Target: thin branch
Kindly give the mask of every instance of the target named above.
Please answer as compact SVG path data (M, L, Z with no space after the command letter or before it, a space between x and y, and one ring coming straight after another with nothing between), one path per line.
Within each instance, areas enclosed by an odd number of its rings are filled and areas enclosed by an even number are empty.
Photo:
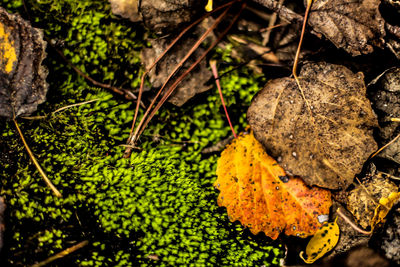
M142 128L139 132L137 136L137 138L140 136L149 122L155 114L163 104L174 91L179 84L186 76L188 74L202 61L205 57L221 40L227 33L231 28L239 17L242 11L246 4L244 1L243 3L240 10L235 16L231 22L228 26L219 36L203 53L181 76L174 82L168 90L148 117L144 123Z
M232 132L235 138L237 138L237 136L230 119L225 103L223 96L221 87L220 85L220 81L218 76L218 72L215 60L210 60L210 64L212 71L219 93L223 108L224 108L225 114Z
M30 267L41 267L46 265L56 260L64 257L87 245L88 245L89 242L86 240L77 244L58 253L54 255L43 261L33 265Z
M355 230L360 233L366 235L371 235L372 233L372 231L366 231L360 228L347 217L340 209L339 207L337 210L337 214L341 216L344 220L347 223Z
M49 115L51 116L58 112L60 112L62 111L70 108L79 106L94 102L100 100L100 98L96 98L98 99L95 99L83 102L73 104L62 107L52 112L48 115L38 116L32 116L26 117L24 116L19 118L31 120L43 119L49 116Z
M107 89L108 89L116 93L125 97L126 99L131 100L137 100L136 94L135 96L132 91L128 89L115 87L111 85L102 83L95 80L86 74L70 62L61 51L54 47L53 48L63 59L76 73L92 83L93 85ZM145 106L141 101L139 102L142 107L146 107Z
M217 27L217 26L225 16L229 10L229 6L215 21L211 27L204 33L185 56L177 65L168 77L150 104L142 118L134 133L130 135L128 140L127 145L135 147L135 143L146 126L151 119L165 101L169 96L168 92L170 91L172 92L180 82L201 60L196 62L180 77L177 80L170 88L169 90L163 97L154 109L152 113L150 113L151 109L166 86L170 80L175 74L191 55L200 45L211 31ZM126 158L130 156L132 150L129 146L124 153L124 157ZM204 55L210 51L210 49L208 49ZM236 2L235 0L231 3ZM137 117L137 114L134 116ZM140 98L140 91L139 96Z
M231 5L237 1L232 1L227 3L216 8L210 12L204 15L197 20L192 23L181 32L180 33L157 58L152 64L149 68L146 69L141 78L141 82L138 95L138 100L141 101L145 80L145 79L148 74L156 65L168 52L181 38L183 35L210 15L222 9ZM139 102L137 102L135 110L134 119L133 119L129 138L127 144L131 144L135 137L133 134L134 128L136 124L137 119L139 110ZM126 151L125 154L129 154L131 153ZM152 100L154 100L159 96L157 96ZM150 104L150 107L152 107L152 104Z
M383 150L389 146L393 143L398 139L400 138L400 134L397 135L397 136L385 145L379 149L373 154L371 155L370 159L371 159L381 152Z
M48 187L51 189L55 196L60 198L63 196L62 195L52 183L48 178L46 174L41 167L37 161L34 155L30 149L27 143L19 126L15 118L13 118L14 123L20 136L25 148L29 155L32 161L44 180Z
M304 18L303 17L284 6L279 4L279 2L274 0L252 0L252 1L261 5L277 13L280 18L285 20L289 22L300 21Z

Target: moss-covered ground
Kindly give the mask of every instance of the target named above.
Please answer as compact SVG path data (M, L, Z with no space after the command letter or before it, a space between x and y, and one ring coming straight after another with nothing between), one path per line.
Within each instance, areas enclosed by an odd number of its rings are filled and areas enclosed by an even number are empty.
M216 203L218 193L213 187L218 154L202 155L201 150L227 137L231 134L222 109L216 88L197 97L179 109L167 104L149 126L141 139L142 152L134 152L129 160L122 158L124 143L128 136L133 115L134 104L103 89L94 87L73 71L52 49L48 49L48 56L45 63L49 71L48 80L50 87L46 103L42 104L34 115L46 115L58 108L83 101L98 99L94 102L65 110L40 120L18 120L28 142L48 176L63 194L61 199L54 197L31 162L12 123L0 121L0 192L7 204L5 245L1 257L1 265L31 265L83 240L89 240L89 245L74 253L54 262L54 266L135 266L139 265L174 266L178 265L265 266L277 265L282 253L281 246L262 235L254 236L238 223L230 223L224 208L219 208ZM49 0L26 1L28 13L24 10L21 0L2 0L0 5L31 20L35 26L45 29L45 35L78 67L97 80L115 85L136 88L141 74L139 52L146 44L146 33L140 25L131 23L113 16L107 1ZM222 77L221 82L237 130L242 130L245 125L245 113L252 97L258 91L263 78L255 75L245 68L239 68ZM227 49L218 53L221 62L234 63ZM219 70L226 71L233 67L221 65Z

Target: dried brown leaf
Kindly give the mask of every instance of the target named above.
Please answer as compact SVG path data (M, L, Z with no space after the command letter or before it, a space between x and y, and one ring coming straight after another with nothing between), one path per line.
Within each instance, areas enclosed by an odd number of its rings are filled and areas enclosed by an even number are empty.
M212 75L211 71L207 69L206 61L202 61L193 71L189 73L179 85L175 91L168 100L171 103L177 106L182 106L187 101L197 94L206 91L212 87L204 84L210 79ZM183 42L171 49L171 50L157 65L149 74L150 81L153 87L161 87L175 67L186 55L196 40L193 38L184 38ZM147 69L154 61L165 49L168 45L170 41L166 39L151 39L152 48L147 48L142 51L142 61ZM183 66L183 70L188 68L192 64L194 63L194 59L199 57L204 51L202 48L198 48ZM177 73L176 77L183 73L182 69L181 71Z
M373 50L373 46L381 46L383 43L383 37L385 36L384 21L379 12L380 0L354 0L350 1L344 0L320 0L314 1L308 23L316 33L322 34L339 48L342 48L354 56L371 53Z
M171 32L179 30L180 26L193 20L193 18L196 14L200 12L204 12L204 7L205 3L201 1L193 0L140 0L140 11L143 17L143 20L146 26L158 34Z
M371 221L374 216L375 209L378 208L379 200L383 198L387 198L392 192L398 192L398 187L394 183L389 181L378 174L373 176L369 178L367 182L363 183L364 186L358 185L355 189L351 190L348 197L347 206L348 210L353 214L359 224L365 229L369 226Z
M141 21L142 20L142 16L139 12L139 0L109 0L109 1L111 5L112 12L116 15L120 15L121 17L126 18L132 21L133 22Z
M45 97L48 87L45 79L47 75L47 70L42 66L42 62L45 57L45 50L46 44L43 40L43 34L41 30L34 28L27 22L18 15L14 15L7 13L4 9L0 7L0 116L5 117L12 118L15 112L15 116L23 115L27 115L33 112L37 109L37 105L45 101Z
M299 76L300 83L312 110L312 117L307 107L294 78L282 78L269 81L253 100L247 114L249 123L254 131L255 136L267 149L273 157L278 158L281 165L285 170L293 174L301 176L309 185L316 185L332 189L345 188L352 183L355 174L360 172L364 163L371 153L378 149L372 135L372 127L377 126L377 120L365 95L366 91L362 73L355 74L343 66L321 62L319 63L308 63L303 67Z

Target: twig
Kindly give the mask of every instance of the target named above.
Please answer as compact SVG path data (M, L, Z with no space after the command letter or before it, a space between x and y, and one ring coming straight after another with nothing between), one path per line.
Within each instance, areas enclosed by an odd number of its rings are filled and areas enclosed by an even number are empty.
M132 135L132 130L134 126L135 120L137 117L138 105L136 108L134 120L132 127L130 136L128 139L127 145L134 146L136 141L139 137L148 123L161 106L177 86L184 77L200 62L202 58L194 63L184 74L179 77L176 81L170 88L153 110L150 114L151 109L155 103L157 99L170 80L185 62L207 36L209 32L215 28L220 22L228 12L229 8L227 8L215 21L211 27L204 33L185 56L178 64L174 69L162 86L156 95L147 109L135 131ZM125 158L129 157L132 151L132 149L128 147L123 154ZM210 49L207 49L203 56L210 51ZM139 90L139 98L140 100L141 94ZM231 4L237 1L232 1ZM213 45L209 46L213 48ZM142 78L142 84L144 81ZM213 12L217 10L216 8Z
M272 33L272 29L276 22L277 18L277 12L273 13L269 21L268 28L264 34L262 34L263 38L262 44L265 46L269 42L271 31ZM281 6L283 5L284 0L279 0L278 4Z
M226 138L211 146L204 148L201 152L202 154L206 154L218 152L221 150L235 138L231 135L230 136Z
M225 114L232 132L234 137L237 138L237 136L230 119L225 103L222 92L218 75L218 72L215 60L210 60L210 64L212 71L219 93L223 108L224 108Z
M137 136L138 137L140 136L149 122L153 117L155 114L163 104L174 91L181 81L185 78L187 74L191 72L205 57L221 40L227 33L236 21L241 13L246 4L244 1L239 12L237 13L228 26L219 36L203 53L181 76L174 82L159 102L148 117L144 123L142 128L139 132Z
M277 13L281 19L283 19L289 22L297 21L301 21L303 18L302 16L296 13L284 6L279 4L279 2L274 0L252 0L252 1L261 5Z
M43 261L33 265L30 267L39 267L44 266L56 260L64 257L87 245L88 245L89 242L86 240L77 244L58 253L54 255Z
M19 134L21 138L25 148L29 155L32 161L44 180L48 187L51 189L55 196L60 198L63 196L62 195L52 183L48 178L46 174L41 167L37 161L34 155L30 149L27 143L19 126L14 116L13 120Z
M228 6L232 5L236 1L232 1L227 3L216 8L210 12L207 13L197 20L192 23L181 32L168 46L161 55L159 55L149 68L144 72L141 78L141 82L138 95L138 100L141 101L145 80L145 79L148 74L156 65L168 52L181 38L182 36L196 25L212 14ZM133 135L134 128L136 124L137 119L139 110L139 102L137 102L134 117L132 123L130 134L127 143L128 145L132 145L132 144L136 138L134 134ZM124 157L130 156L131 151L125 150ZM149 107L152 107L154 103L152 102ZM155 101L158 96L157 96L152 100Z
M341 212L340 208L337 209L337 214L341 216L345 221L347 223L355 230L360 233L366 235L370 235L372 234L372 230L370 231L366 231L360 228L349 219L345 214Z
M379 173L381 173L383 178L389 178L395 180L399 180L400 182L400 177L395 176L391 174L385 172L379 171Z
M50 113L50 116L56 114L54 113L60 112L67 109L74 107L83 105L97 101L101 100L99 99L101 98L96 98L98 99L95 99L83 102L73 104L62 107ZM48 115L43 115L45 116L38 116L20 117L23 119L33 120L42 119L46 118Z
M134 95L132 91L124 88L118 88L111 85L102 83L95 80L86 74L70 62L61 51L54 47L53 48L63 59L77 74L81 76L85 79L89 81L96 86L102 87L103 88L108 89L120 95L123 95L126 99L131 100L137 100L138 98ZM140 101L139 102L142 107L145 107L144 103Z
M397 135L397 136L385 145L379 149L373 154L371 155L370 159L371 159L381 152L383 150L393 143L398 139L400 138L400 134Z

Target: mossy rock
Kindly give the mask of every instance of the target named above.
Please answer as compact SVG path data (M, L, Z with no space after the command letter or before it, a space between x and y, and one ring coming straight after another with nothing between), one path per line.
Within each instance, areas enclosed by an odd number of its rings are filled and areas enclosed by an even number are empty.
M229 223L225 210L216 205L217 193L213 186L218 155L203 156L201 150L229 136L230 132L216 89L203 94L180 108L166 105L145 131L141 140L143 151L133 153L130 159L122 159L123 145L128 136L135 105L102 89L90 86L80 77L53 51L49 50L46 64L50 71L48 81L50 85L48 100L34 115L44 115L66 105L97 99L95 102L65 110L40 120L18 120L27 140L49 178L64 195L61 199L54 197L43 181L27 155L12 123L0 121L1 194L5 197L7 205L6 237L2 260L4 265L29 265L47 258L83 240L89 240L89 245L72 254L54 262L55 265L66 266L193 265L197 266L216 265L235 266L277 265L283 251L278 243L273 243L263 235L255 236L238 224ZM146 34L140 25L121 20L112 15L107 1L26 1L30 17L36 26L47 29L45 35L56 43L62 41L59 47L72 62L94 78L103 82L121 84L128 79L132 88L138 86L140 73L139 50L147 44L143 40ZM220 71L232 71L220 78L226 99L237 130L245 128L245 112L262 79L244 68L234 70L230 66ZM20 1L3 1L3 6L28 18ZM231 62L228 51L219 51L217 56Z

